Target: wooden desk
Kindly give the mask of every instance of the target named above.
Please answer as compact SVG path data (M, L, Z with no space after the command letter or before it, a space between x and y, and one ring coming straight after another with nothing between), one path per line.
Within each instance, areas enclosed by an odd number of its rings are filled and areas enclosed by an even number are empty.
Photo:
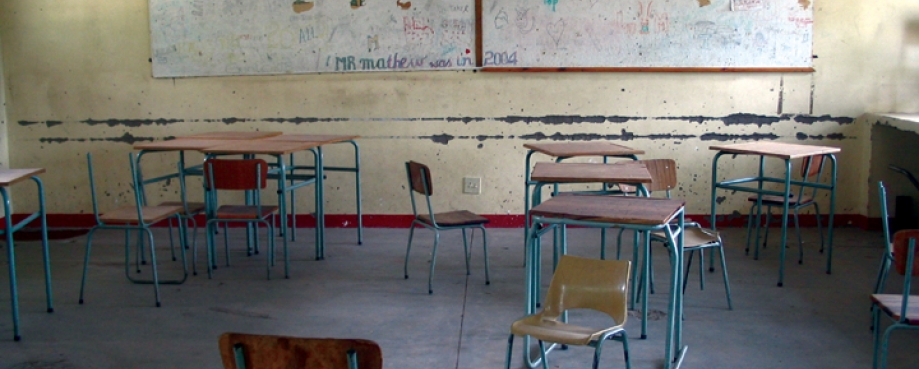
M670 298L667 311L668 325L665 341L665 353L664 368L679 367L686 354L686 347L682 347L682 292L683 264L682 257L685 204L683 200L640 197L606 196L562 196L552 198L533 207L530 213L532 217L532 226L528 227L526 249L526 315L534 314L539 299L541 255L540 237L549 228L542 225L557 225L561 227L562 254L566 252L566 225L597 227L621 227L644 233L642 273L646 276L650 276L650 265L647 261L650 254L650 231L663 231L674 248L669 254L671 263ZM642 311L645 315L648 309L649 278L644 278ZM524 337L524 358L530 367L538 365L539 361L534 362L529 355L529 337ZM642 318L642 338L646 338L647 315ZM632 292L635 287L637 278L633 275ZM675 220L676 229L670 226Z
M717 203L716 192L719 188L731 191L746 192L757 194L757 220L761 215L762 199L763 195L781 196L786 199L789 197L792 184L821 189L830 190L830 205L828 229L828 246L826 266L826 273L831 274L832 259L833 221L835 209L837 171L837 162L835 154L842 150L834 147L760 141L745 143L709 146L711 150L718 151L713 160L712 169L711 212L711 228L716 230ZM829 158L832 165L830 184L814 183L808 183L791 180L791 160L820 155ZM759 176L718 181L718 160L725 154L730 155L754 155L759 156ZM787 201L783 204L780 252L780 264L778 286L783 286L784 278L784 264L786 251L788 214L789 205ZM767 157L776 158L784 161L785 174L783 178L769 177L765 176L765 161ZM784 186L782 191L774 191L763 189L764 182L780 183ZM757 187L743 186L754 182Z
M325 166L322 171L351 172L355 174L356 208L358 227L358 243L360 246L363 242L362 199L360 169L360 150L355 140L361 136L354 135L323 135L301 134L284 134L281 135L265 138L266 141L291 142L307 142L318 143L315 149L318 155L322 156L322 146L330 144L345 143L350 144L354 151L354 164L352 167L332 166ZM292 174L297 169L315 170L315 167L305 166L296 166L294 163L294 158L291 154L289 160ZM295 193L291 192L291 208L294 209L295 199ZM325 218L316 220L322 222L322 227L325 228ZM293 228L296 229L296 217L293 217ZM324 245L320 253L322 258L324 258ZM321 187L319 191L325 191Z
M45 200L43 184L38 175L46 171L42 168L31 168L29 169L0 169L0 195L3 199L4 218L5 228L0 233L6 237L8 263L13 324L14 341L21 341L19 317L18 292L16 274L15 251L14 233L35 220L40 219L42 249L44 266L47 307L47 312L53 312L53 306L51 284L49 251L48 246ZM39 210L14 224L12 220L13 216L9 186L31 178L36 183L39 200Z
M586 142L537 143L530 143L524 144L524 147L532 151L541 153L552 157L563 158L587 156L620 157L633 157L644 154L644 150L639 150L616 144L606 141L588 141Z
M248 131L247 131L219 131L215 132L208 132L184 136L179 136L175 139L206 139L229 140L243 140L258 139L282 135L283 132Z

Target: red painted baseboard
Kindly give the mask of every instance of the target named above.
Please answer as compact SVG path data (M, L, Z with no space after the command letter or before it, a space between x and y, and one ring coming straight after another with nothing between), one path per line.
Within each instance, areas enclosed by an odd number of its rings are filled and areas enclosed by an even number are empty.
M89 228L96 224L93 214L47 214L49 228L68 229ZM411 214L363 214L363 226L367 228L404 228L409 226L413 218ZM869 218L863 215L853 214L836 214L833 226L842 227L854 227L871 230L880 230L880 218ZM524 226L524 216L520 214L493 214L484 216L490 220L488 227L495 228L519 228ZM327 214L326 219L326 228L357 228L357 216L353 214ZM718 227L746 227L748 218L744 215L718 215ZM297 215L297 228L311 228L315 226L315 219L310 215ZM690 221L695 221L705 226L709 225L710 215L692 214L687 217ZM816 217L812 215L802 215L800 219L802 227L816 227ZM772 226L780 227L779 216L774 216L771 222ZM25 218L28 214L14 214L13 219L17 221ZM199 225L205 224L202 216L197 219ZM34 221L29 227L38 227L38 222ZM789 224L793 226L793 219L789 216ZM825 215L822 220L822 224L827 224ZM165 226L164 223L157 226Z

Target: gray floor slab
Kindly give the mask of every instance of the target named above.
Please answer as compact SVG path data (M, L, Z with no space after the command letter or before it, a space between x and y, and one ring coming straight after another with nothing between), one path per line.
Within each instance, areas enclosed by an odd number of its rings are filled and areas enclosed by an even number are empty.
M266 279L264 254L247 257L238 230L232 230L231 267L224 266L223 251L219 253L220 266L209 280L199 260L199 274L181 285L161 285L162 308L154 307L153 286L131 284L125 279L123 234L112 231L100 232L94 244L84 305L78 303L85 237L51 242L55 313L45 313L39 244L27 241L17 245L22 341L13 343L5 256L0 271L0 368L221 368L216 337L227 331L297 336L366 338L377 341L383 349L385 368L503 368L509 323L523 315L522 229L489 229L491 284L486 286L481 248L477 237L469 276L465 274L460 233L444 232L439 250L432 296L427 293L427 276L433 235L418 229L409 265L409 280L402 277L408 229L365 229L365 245L357 246L354 229L329 229L325 261L313 261L312 230L303 229L291 247L291 279L283 279L283 263L272 268L273 280ZM706 290L699 290L698 274L691 274L685 300L684 342L690 347L683 368L868 368L871 364L869 298L881 252L881 234L844 227L837 230L833 275L826 275L815 228L805 230L805 263L798 265L796 244L789 244L785 287L778 288L778 245L768 245L758 261L744 253L744 230L724 230L734 310L727 310L721 273L706 273ZM668 267L665 248L657 246L654 255L656 293L650 299L649 339L640 340L640 314L631 313L627 325L634 368L662 367ZM919 333L895 333L891 347L890 368L916 368ZM571 229L569 254L598 257L599 236L597 230ZM574 347L550 354L551 368L590 367L591 350ZM161 279L182 274L181 262L170 260L165 230L156 229ZM606 343L601 367L623 367L621 346L616 342ZM572 317L583 324L602 323L600 316L578 313ZM551 247L544 247L545 286L549 281ZM512 367L522 367L521 340L517 338ZM901 279L891 278L888 291L896 291ZM631 255L631 246L625 246L623 256Z

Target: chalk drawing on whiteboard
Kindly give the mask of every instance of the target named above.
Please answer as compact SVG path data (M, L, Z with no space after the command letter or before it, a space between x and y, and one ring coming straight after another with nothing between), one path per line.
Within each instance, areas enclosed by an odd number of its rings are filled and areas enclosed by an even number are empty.
M557 48L562 37L565 30L566 24L563 18L553 23L549 23L546 28L547 32L555 43Z
M507 13L505 12L503 8L499 11L499 13L494 17L495 28L500 30L507 26L509 22Z
M558 0L544 0L545 4L549 6L553 12L556 11L556 7L558 3Z
M524 34L528 33L534 29L536 21L535 19L535 15L531 14L530 8L516 8L516 18L515 23L518 29Z

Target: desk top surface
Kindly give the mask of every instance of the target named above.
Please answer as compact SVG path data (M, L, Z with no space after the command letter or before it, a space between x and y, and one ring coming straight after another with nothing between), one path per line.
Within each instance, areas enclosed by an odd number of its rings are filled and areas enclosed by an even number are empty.
M34 176L45 172L45 168L24 168L22 169L0 169L0 186L4 187L23 180L30 178Z
M841 149L836 147L794 144L789 143L759 141L753 142L735 144L710 146L710 149L727 153L761 155L787 159L795 159L817 155L841 153Z
M225 142L222 145L209 147L201 150L202 152L210 154L253 154L276 155L282 155L305 150L320 146L323 142L313 141L272 141L261 139L257 140L244 140Z
M558 157L593 156L621 156L640 155L645 153L644 151L635 149L605 141L589 142L572 142L550 143L530 143L524 144L525 148L551 156Z
M327 144L348 141L361 137L356 135L326 135L304 134L284 134L282 135L274 136L264 139L270 141L283 141L306 142L318 142L323 144Z
M178 139L204 139L227 140L237 140L256 139L276 136L284 134L281 132L251 131L239 132L241 131L219 131L217 132L208 132L184 136L175 137Z
M149 142L136 144L132 147L136 150L159 151L201 150L210 147L218 146L227 144L228 140L212 139L177 139L173 140Z
M531 179L535 181L563 183L595 183L599 182L612 183L652 183L652 177L645 164L632 161L611 164L593 163L564 163L542 162L536 164L531 174Z
M685 201L677 199L654 198L627 196L604 196L577 195L554 197L532 208L530 215L607 223L645 225L659 225L668 223L678 211L684 207Z

